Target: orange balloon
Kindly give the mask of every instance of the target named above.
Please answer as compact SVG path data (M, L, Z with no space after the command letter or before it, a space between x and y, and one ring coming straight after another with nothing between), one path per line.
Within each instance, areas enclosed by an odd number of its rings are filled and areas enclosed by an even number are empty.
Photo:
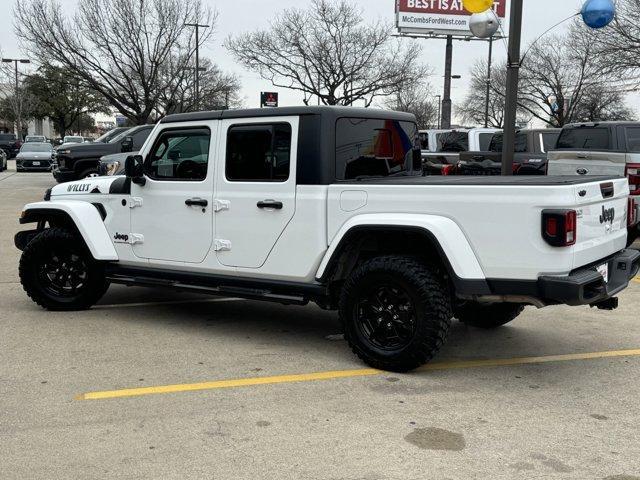
M494 3L494 0L463 0L463 4L465 9L471 13L480 13L484 12L492 7Z

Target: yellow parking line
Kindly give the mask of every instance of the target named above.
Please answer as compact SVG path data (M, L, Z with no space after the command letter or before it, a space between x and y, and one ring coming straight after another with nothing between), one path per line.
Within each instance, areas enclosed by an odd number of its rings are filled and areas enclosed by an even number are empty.
M75 397L76 400L92 400L160 394L252 386L273 384L303 382L371 376L389 373L380 370L368 368L370 369L363 369L331 371L263 377L244 378L195 383L145 387L105 391L98 391L81 394ZM623 350L530 357L443 362L427 364L416 371L430 371L485 367L490 367L570 361L632 356L640 356L640 349Z

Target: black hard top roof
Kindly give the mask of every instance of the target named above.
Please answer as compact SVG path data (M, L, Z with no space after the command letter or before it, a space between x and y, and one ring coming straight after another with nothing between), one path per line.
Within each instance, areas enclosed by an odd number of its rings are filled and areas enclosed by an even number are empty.
M325 117L342 118L340 117L374 118L403 121L415 122L415 116L409 113L378 109L338 106L295 106L287 107L207 111L169 115L163 118L160 123L186 122L194 121L227 119L284 116L319 115Z

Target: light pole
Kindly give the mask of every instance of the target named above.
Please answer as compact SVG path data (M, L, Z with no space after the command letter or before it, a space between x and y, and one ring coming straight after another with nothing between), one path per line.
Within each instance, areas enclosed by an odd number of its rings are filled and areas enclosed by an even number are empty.
M437 128L440 129L441 127L441 111L442 99L442 95L436 95L436 96L438 99L438 114L437 118L438 118Z
M18 79L18 63L27 64L31 63L29 59L22 59L2 58L2 63L9 63L14 62L15 68L15 89L16 103L18 99L19 82ZM19 141L21 138L21 114L22 106L17 103L15 104L19 106L16 110L16 135Z
M491 67L492 69L492 59L493 41L493 37L490 37L489 40L488 67L486 85L485 113L485 118L484 127L487 128L489 123L489 108L491 88L492 74Z
M520 64L520 51L522 22L523 0L511 0L510 25L508 55L505 109L503 142L502 161L502 175L506 176L513 175L513 159L515 147L517 104L519 72Z
M195 27L196 43L195 58L196 56L195 77L195 106L197 111L199 107L199 74L200 70L199 63L199 28L208 28L209 25L200 24L196 23L186 23L185 26Z

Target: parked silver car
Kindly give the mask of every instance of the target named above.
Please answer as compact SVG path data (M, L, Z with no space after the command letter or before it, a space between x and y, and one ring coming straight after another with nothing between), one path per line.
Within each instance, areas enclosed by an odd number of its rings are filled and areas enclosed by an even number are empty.
M30 142L23 144L16 158L16 169L18 172L30 170L51 171L54 154L52 145L48 143L40 143Z

